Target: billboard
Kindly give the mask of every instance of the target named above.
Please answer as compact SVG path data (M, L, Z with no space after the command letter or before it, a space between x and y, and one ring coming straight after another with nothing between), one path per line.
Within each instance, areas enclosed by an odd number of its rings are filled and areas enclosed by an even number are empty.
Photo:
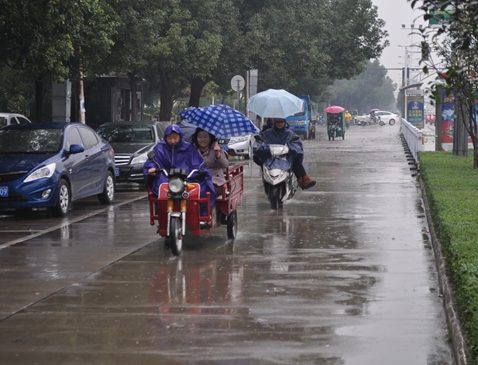
M424 128L424 95L407 95L407 121L415 127L420 129Z
M442 88L441 100L442 132L442 144L441 149L445 151L452 151L453 149L454 130L455 114L455 96L453 91L448 95L446 94L446 90ZM478 118L478 100L475 99L475 118ZM473 146L472 141L470 137L468 137L468 148L472 150Z

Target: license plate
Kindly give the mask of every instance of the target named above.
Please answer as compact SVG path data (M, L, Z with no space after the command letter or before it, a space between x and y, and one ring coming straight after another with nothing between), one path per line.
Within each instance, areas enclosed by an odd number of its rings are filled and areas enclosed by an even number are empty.
M120 174L119 168L115 168L115 176L119 176Z
M0 197L8 197L8 187L4 187L0 186Z

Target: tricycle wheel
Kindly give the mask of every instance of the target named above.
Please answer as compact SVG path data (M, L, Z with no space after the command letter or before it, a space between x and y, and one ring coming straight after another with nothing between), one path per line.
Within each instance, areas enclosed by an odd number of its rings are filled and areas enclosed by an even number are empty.
M178 256L181 254L182 248L182 241L181 224L181 220L177 217L171 217L170 226L170 231L169 242L173 255Z
M237 234L237 211L232 211L229 215L227 221L227 235L228 239L235 239Z

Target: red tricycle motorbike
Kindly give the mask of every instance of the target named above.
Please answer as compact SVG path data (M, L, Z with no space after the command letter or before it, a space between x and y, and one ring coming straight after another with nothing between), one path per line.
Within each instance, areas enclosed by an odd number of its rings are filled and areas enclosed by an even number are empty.
M201 170L193 170L188 175L186 170L178 169L172 169L168 171L157 169L157 173L164 173L168 178L168 182L161 184L157 198L148 187L148 194L150 218L150 224L154 225L157 221L159 235L166 238L166 244L175 256L180 256L182 249L182 238L187 235L196 236L201 236L210 232L220 225L225 225L227 229L227 238L232 239L236 238L237 228L237 206L242 203L243 187L243 165L237 165L226 169L225 174L226 182L222 187L222 194L216 198L214 208L210 209L210 193L203 198L200 197L200 187L199 183L191 181L191 176L196 175Z

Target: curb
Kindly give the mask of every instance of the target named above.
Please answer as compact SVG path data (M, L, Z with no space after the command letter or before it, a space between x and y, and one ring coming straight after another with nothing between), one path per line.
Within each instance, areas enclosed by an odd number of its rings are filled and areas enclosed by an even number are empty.
M426 194L425 187L422 181L418 175L418 180L424 205L426 217L428 223L433 251L434 251L436 267L438 272L438 279L441 293L443 297L443 304L452 344L452 351L456 365L468 365L468 360L469 356L458 313L451 285L446 272L446 262L443 251L442 245L436 234L436 231L433 224Z

